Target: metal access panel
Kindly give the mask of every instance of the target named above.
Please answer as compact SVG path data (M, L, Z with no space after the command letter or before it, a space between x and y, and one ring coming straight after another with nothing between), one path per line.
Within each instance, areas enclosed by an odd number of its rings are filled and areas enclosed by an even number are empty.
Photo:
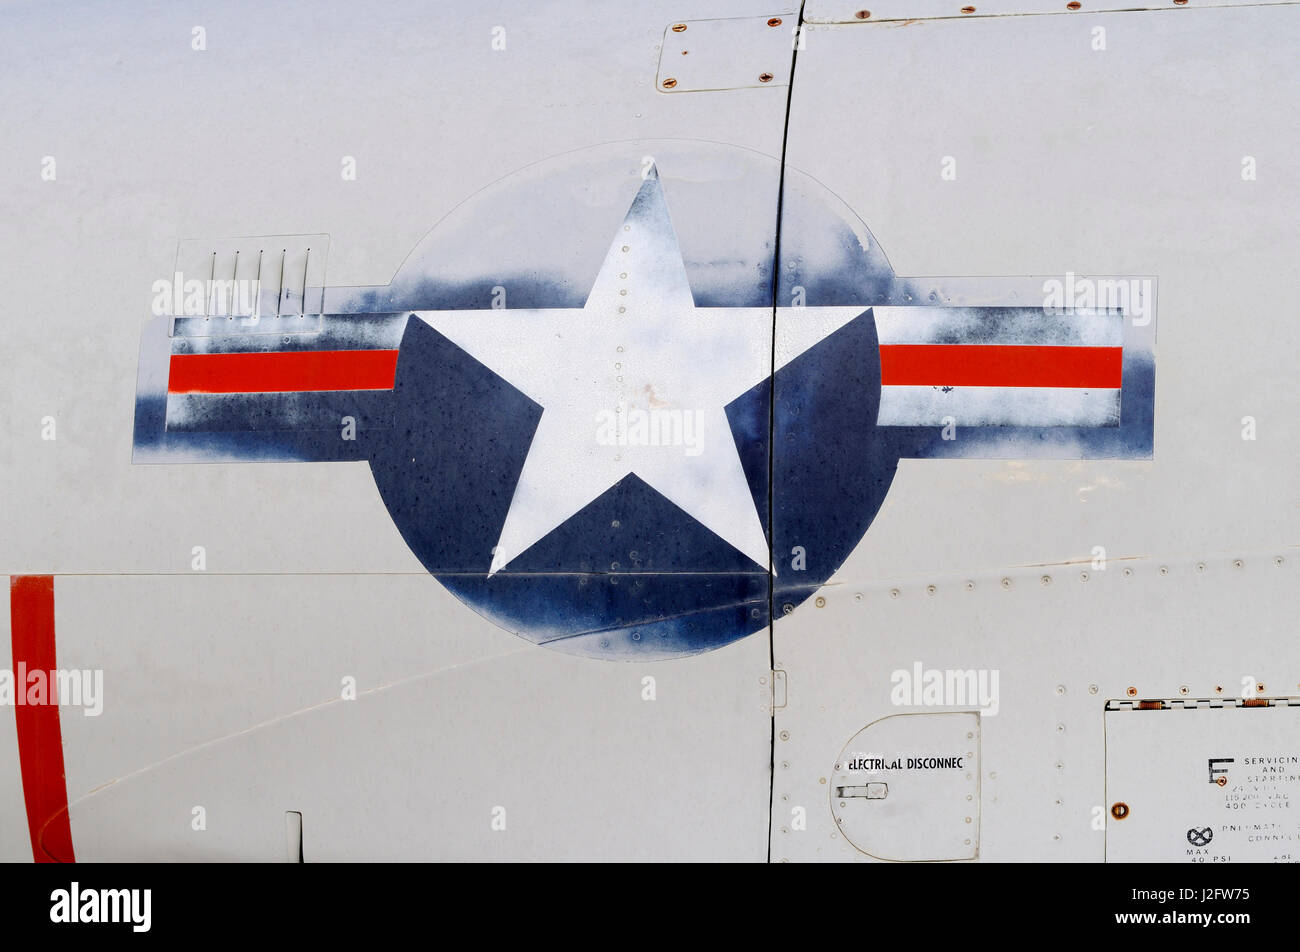
M979 851L980 716L978 712L893 715L872 723L853 736L839 756L831 779L830 806L837 826L847 842L866 856L899 861L937 861L974 859Z
M1300 859L1300 702L1282 702L1260 706L1215 702L1189 703L1170 701L1155 709L1125 704L1106 711L1106 781L1109 819L1106 836L1106 860L1114 862L1148 861L1207 863L1258 862L1295 862Z

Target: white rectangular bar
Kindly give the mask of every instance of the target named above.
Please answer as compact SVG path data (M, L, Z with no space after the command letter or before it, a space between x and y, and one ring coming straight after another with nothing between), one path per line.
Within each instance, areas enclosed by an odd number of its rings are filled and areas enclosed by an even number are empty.
M951 422L958 426L1118 426L1120 415L1120 389L1106 389L960 386L949 388L930 386L883 386L877 423L882 426L942 426Z
M1118 310L1076 309L1057 311L1035 307L967 307L886 306L872 308L880 344L986 344L1040 346L1123 346L1123 316Z

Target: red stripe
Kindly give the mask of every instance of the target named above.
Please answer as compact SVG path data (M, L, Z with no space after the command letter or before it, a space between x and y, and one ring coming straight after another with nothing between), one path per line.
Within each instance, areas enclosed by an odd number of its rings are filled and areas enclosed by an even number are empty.
M391 390L394 385L398 350L352 350L348 351L308 351L171 355L168 388L169 393L257 393L358 390Z
M1120 388L1122 384L1122 347L1065 346L896 344L879 346L882 385L985 386L1001 387Z
M57 685L47 684L44 704L19 703L26 701L27 684L17 683L19 665L24 665L28 673L38 670L49 672L57 669L54 618L54 581L52 576L14 576L10 581L12 647L15 683L15 713L19 756L33 856L36 862L70 862L75 861L69 819L59 709L56 695Z

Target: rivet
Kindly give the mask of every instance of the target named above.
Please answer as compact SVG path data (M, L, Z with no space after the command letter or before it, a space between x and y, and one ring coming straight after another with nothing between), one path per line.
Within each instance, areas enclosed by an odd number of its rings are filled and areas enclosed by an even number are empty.
M782 607L783 614L787 615L792 613L794 609L793 604L789 603L785 603Z
M855 13L855 18L862 20L869 19L872 13L868 10L860 10Z
M677 23L672 26L672 31L680 33L686 31L687 27L686 23Z
M663 88L669 89L674 88L677 84L677 80L674 78L666 78L661 84Z
M772 17L767 22L768 27L775 27L780 26L783 22L781 18L777 17Z
M1001 578L1001 584L1004 589L1010 588L1012 584L1012 580L1008 577Z
M1117 820L1125 819L1131 812L1127 804L1123 802L1117 802L1112 805L1110 812L1113 818Z
M826 599L822 596L818 596L815 600L815 604L817 608L821 608L825 607L826 603Z

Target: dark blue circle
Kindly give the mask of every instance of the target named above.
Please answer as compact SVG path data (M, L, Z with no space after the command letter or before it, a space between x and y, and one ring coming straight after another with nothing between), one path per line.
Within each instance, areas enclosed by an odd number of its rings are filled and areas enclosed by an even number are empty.
M865 231L824 210L788 210L786 253L798 260L800 235L830 228L846 256L827 270L805 261L776 283L782 296L791 280L802 281L808 306L863 303L863 313L727 406L726 412L756 509L771 542L776 576L760 567L633 475L626 477L491 577L492 555L542 408L413 315L401 343L394 393L383 437L371 442L370 464L381 497L408 546L430 573L477 613L533 642L573 653L620 659L676 657L717 648L763 628L788 605L798 605L826 581L860 541L885 498L900 456L899 440L875 424L880 395L879 351L870 303L890 303L904 293ZM770 305L773 285L770 264L754 268L754 282L742 287L718 279L687 261L696 304L750 306L759 292ZM572 293L561 288L546 298L553 283L540 274L530 286L523 267L510 287L527 306L572 307ZM437 283L426 280L410 308L447 306ZM478 300L462 282L456 285L457 298Z

